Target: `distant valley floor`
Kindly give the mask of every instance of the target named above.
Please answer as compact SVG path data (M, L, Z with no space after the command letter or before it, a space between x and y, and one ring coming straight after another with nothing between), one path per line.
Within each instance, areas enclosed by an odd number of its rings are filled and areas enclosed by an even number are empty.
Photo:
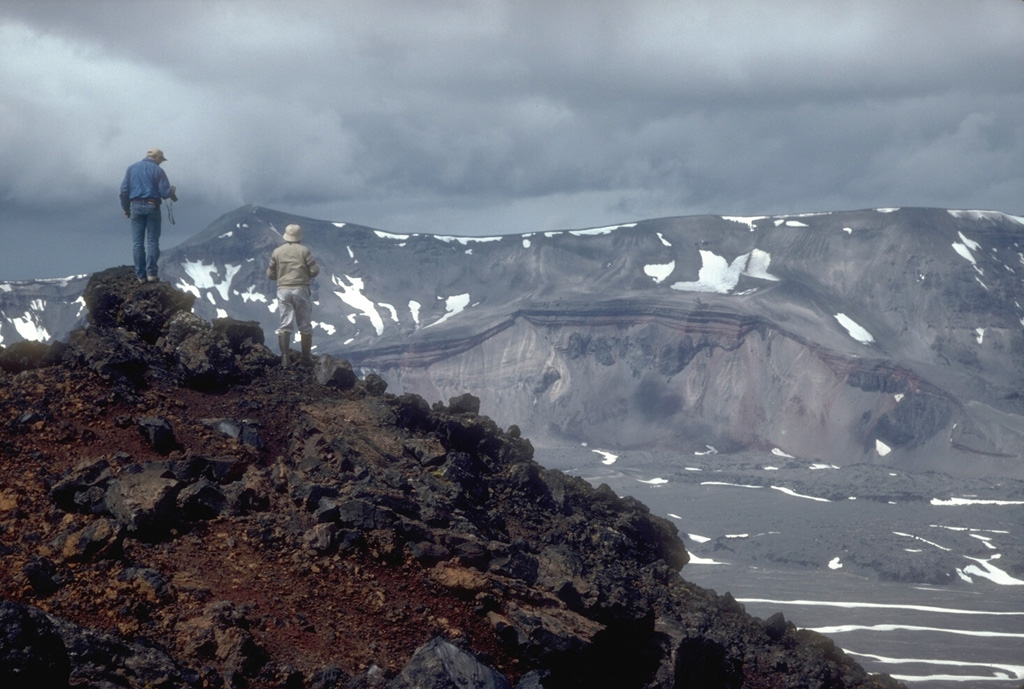
M739 457L712 453L687 456L646 452L617 452L584 446L536 448L540 464L611 486L619 495L632 495L676 524L692 558L683 571L684 578L722 593L729 591L753 614L765 618L780 611L796 624L826 633L871 671L886 672L920 689L947 689L970 686L1017 689L1024 677L1024 559L1024 481L955 479L939 474L909 474L878 466L811 463L776 452Z

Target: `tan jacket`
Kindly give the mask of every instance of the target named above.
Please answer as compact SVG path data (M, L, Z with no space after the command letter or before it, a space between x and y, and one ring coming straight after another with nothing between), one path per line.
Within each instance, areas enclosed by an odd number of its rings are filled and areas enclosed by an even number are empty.
M276 248L271 257L266 276L271 280L276 280L279 287L309 287L311 278L319 274L319 268L309 248L297 242L288 242Z

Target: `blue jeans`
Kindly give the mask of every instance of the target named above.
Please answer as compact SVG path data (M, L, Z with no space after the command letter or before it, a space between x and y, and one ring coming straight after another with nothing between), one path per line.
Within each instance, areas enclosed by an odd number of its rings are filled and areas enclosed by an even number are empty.
M132 202L130 206L130 215L134 264L137 276L142 281L149 276L156 277L158 273L157 263L160 254L159 241L161 230L161 206L140 202Z

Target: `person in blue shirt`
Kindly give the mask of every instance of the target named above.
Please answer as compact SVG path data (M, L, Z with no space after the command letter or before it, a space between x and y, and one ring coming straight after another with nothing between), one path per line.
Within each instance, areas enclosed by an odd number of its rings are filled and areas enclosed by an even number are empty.
M138 282L158 282L159 241L161 230L161 199L177 200L176 187L170 185L166 174L159 165L167 159L160 148L149 149L144 159L129 166L120 188L120 203L125 216L131 219L133 259Z

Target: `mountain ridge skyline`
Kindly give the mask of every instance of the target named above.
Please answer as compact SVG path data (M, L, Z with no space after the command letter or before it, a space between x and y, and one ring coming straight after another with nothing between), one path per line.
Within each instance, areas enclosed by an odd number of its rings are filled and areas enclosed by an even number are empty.
M199 316L258 321L267 333L275 327L273 287L261 261L281 240L279 232L287 222L299 221L323 271L313 288L316 351L344 356L362 370L379 372L393 387L443 400L459 387L481 395L486 412L503 423L519 423L535 437L566 443L588 438L623 447L652 443L694 449L778 449L810 458L837 456L885 463L902 454L909 466L929 466L932 457L968 456L987 472L1019 471L1022 365L1024 319L1022 218L994 211L896 208L773 216L690 216L641 220L612 226L488 237L393 233L351 224L305 218L255 206L241 206L186 241L162 252L161 278L194 295ZM54 333L68 326L75 303L69 299ZM7 305L0 330L6 342L12 329Z

